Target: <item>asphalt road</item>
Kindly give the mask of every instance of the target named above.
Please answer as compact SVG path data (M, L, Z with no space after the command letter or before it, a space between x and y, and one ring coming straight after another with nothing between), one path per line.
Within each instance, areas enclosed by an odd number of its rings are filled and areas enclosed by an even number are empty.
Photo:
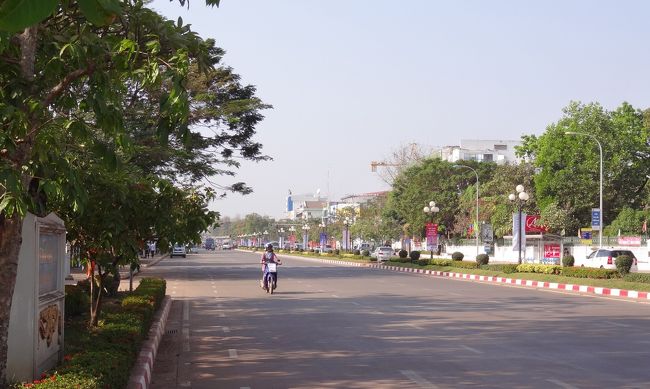
M279 287L275 295L267 295L259 286L260 271L259 254L230 251L217 251L164 260L146 271L142 276L164 276L168 281L168 292L174 299L166 330L154 368L152 388L558 388L650 388L650 304L487 284L381 270L329 265L310 260L286 258L279 270Z

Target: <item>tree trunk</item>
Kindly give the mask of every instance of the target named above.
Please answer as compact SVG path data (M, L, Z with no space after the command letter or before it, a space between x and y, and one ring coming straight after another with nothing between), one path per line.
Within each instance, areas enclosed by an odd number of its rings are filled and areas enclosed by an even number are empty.
M9 323L12 299L16 280L18 264L18 258L22 240L22 218L16 214L11 219L6 219L0 216L0 285L3 285L0 289L0 387L4 387L6 379L7 347Z
M91 275L91 281L90 279L91 291L90 317L89 326L92 327L98 327L99 314L101 310L101 306L103 291L103 277L100 264L96 264L97 271L98 275L97 280L97 285L95 285L94 269Z

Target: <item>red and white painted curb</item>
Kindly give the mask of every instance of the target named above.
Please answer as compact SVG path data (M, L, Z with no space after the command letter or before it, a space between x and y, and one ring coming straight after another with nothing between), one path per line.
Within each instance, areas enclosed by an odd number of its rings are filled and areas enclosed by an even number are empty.
M166 322L168 317L171 305L171 300L170 296L166 296L163 301L161 308L154 318L152 325L149 331L148 338L143 344L139 355L133 368L127 385L127 389L146 389L150 386L154 362L160 342L164 334Z
M365 267L382 269L401 272L424 274L434 276L468 280L533 288L558 290L570 292L590 294L605 296L611 296L645 300L650 300L650 293L631 290L618 289L572 284L567 284L500 277L460 273L448 272L393 266L388 266L380 264L357 263L344 261L315 258L307 258L310 259L340 265L359 267ZM306 258L304 257L295 257L298 258Z

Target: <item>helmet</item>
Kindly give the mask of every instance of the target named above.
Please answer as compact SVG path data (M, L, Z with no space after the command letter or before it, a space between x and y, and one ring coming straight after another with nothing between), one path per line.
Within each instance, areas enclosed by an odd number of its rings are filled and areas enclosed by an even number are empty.
M273 245L270 243L266 245L266 250L268 250L272 251L273 249Z

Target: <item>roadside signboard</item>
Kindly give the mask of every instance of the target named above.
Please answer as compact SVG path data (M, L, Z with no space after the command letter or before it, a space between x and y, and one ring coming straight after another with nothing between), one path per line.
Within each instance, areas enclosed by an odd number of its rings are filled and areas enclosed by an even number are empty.
M618 239L618 244L622 246L635 246L640 247L641 245L641 237L633 237L619 236Z
M592 228L581 228L579 231L579 236L582 244L587 245L591 245L592 243Z
M591 224L592 230L600 230L601 228L601 214L600 209L596 208L593 208L592 211Z
M544 258L547 259L557 259L559 260L561 256L561 252L560 245L559 243L552 243L550 244L545 244L544 247Z
M538 224L539 220L542 217L539 215L526 215L525 224L525 231L526 233L531 232L536 232L540 233L548 231L548 227Z

